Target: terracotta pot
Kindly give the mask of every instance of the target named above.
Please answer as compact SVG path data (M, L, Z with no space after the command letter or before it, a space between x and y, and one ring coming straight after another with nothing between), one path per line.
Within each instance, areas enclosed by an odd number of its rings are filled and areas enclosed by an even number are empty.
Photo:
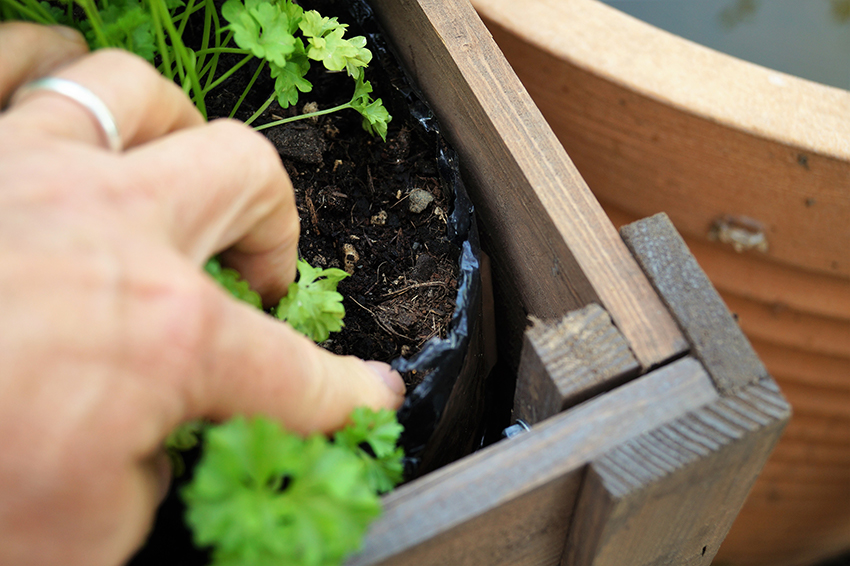
M792 421L717 556L718 563L777 566L810 564L850 549L850 92L810 82L726 56L655 28L592 0L527 0L520 9L507 0L473 0L478 11L589 186L617 225L661 211L667 212L732 311L795 410Z

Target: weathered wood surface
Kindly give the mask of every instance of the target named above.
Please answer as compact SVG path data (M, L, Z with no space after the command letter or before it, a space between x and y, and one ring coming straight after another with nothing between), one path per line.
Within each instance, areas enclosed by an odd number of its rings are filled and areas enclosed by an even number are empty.
M772 566L812 564L850 549L850 440L850 354L843 352L850 325L850 290L827 276L798 273L749 254L726 257L716 246L685 237L686 243L720 292L722 298L738 316L738 322L771 375L776 379L794 410L793 417L753 489L717 557L732 564ZM624 225L637 219L607 204L605 209L616 225Z
M582 488L562 566L592 566L707 565L711 563L748 493L789 418L790 408L771 378L738 388L735 392L619 445L591 464Z
M749 216L762 224L770 247L764 254L776 262L846 279L850 278L850 193L846 189L850 166L850 92L819 84L736 59L659 30L595 0L526 0L519 11L511 0L473 0L502 49L597 197L641 219L664 209L684 235L707 242L711 224L724 214Z
M850 550L850 435L850 355L847 351L850 328L850 196L850 94L731 58L670 35L592 0L527 0L519 11L509 0L472 0L494 36L594 193L618 225L666 210L725 301L740 315L740 325L796 410L792 420L719 553L718 560L752 566L798 566ZM712 224L723 215L749 216L762 224L769 250L736 253L732 246L709 240Z
M562 565L600 566L673 564L682 565L710 564L789 419L790 408L720 298L665 214L660 214L625 226L619 231L691 344L691 354L700 360L721 395L719 399L618 446L591 464L580 494Z
M683 353L684 340L603 212L471 6L464 0L453 1L450 6L437 0L377 0L373 2L397 52L428 99L460 155L495 268L498 274L509 276L512 296L499 296L510 320L523 320L527 312L542 318L555 318L598 301L612 317L644 369L652 367Z
M372 526L361 553L348 561L348 566L382 565L538 566L559 564L581 479L587 464L626 442L720 398L709 377L697 362L686 357L552 418L513 439L506 440L407 484L384 498L385 514Z
M548 323L532 317L532 326L526 331L517 379L513 418L522 420L529 425L536 424L593 396L622 384L637 375L640 367L623 338L603 308L594 303L564 316L561 320Z
M661 213L621 228L620 232L627 245L676 320L691 345L691 352L702 362L721 393L728 393L757 379L768 378L767 371L719 295L697 263L666 214Z

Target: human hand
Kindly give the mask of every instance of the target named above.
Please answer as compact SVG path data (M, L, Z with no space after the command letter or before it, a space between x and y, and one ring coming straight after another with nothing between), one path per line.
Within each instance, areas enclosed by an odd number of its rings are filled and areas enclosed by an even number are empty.
M206 124L182 92L139 58L112 50L87 54L82 38L52 29L21 23L0 25L0 108L25 82L48 74L76 81L99 96L115 116L125 152L106 151L99 123L78 103L52 92L37 91L18 98L0 116L0 551L0 564L112 566L124 562L143 541L168 480L168 464L161 451L163 439L181 422L201 417L217 420L236 414L264 413L301 432L338 429L356 405L398 408L404 395L401 379L385 365L332 355L277 321L231 298L201 272L207 257L223 250L224 262L240 270L269 303L279 298L294 278L298 225L292 188L273 147L261 136L230 120Z

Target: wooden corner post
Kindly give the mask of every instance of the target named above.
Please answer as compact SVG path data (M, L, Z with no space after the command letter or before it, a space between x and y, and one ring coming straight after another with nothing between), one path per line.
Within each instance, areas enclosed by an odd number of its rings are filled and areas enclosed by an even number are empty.
M719 297L665 214L660 214L624 227L620 234L689 341L691 357L703 367L719 397L702 406L616 446L591 462L583 483L562 560L562 566L677 565L709 565L790 416L790 408Z

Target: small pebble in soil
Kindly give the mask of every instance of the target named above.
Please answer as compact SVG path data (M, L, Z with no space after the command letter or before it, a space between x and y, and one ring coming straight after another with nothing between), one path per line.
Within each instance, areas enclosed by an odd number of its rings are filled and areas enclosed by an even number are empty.
M308 114L316 112L319 110L318 104L315 102L308 102L303 105L302 112L304 114ZM309 118L310 122L314 123L314 124L318 122L318 117Z
M388 216L386 211L382 210L377 213L377 214L372 216L370 221L371 225L378 226L385 226Z
M343 253L343 257L344 271L350 275L353 275L356 264L360 259L359 254L353 245L349 243L344 243L342 247Z
M434 199L433 195L427 191L422 189L413 189L408 196L410 212L417 214L423 212Z
M445 212L441 207L435 206L433 210L434 215L438 218L443 222L447 224L448 220L448 218Z

